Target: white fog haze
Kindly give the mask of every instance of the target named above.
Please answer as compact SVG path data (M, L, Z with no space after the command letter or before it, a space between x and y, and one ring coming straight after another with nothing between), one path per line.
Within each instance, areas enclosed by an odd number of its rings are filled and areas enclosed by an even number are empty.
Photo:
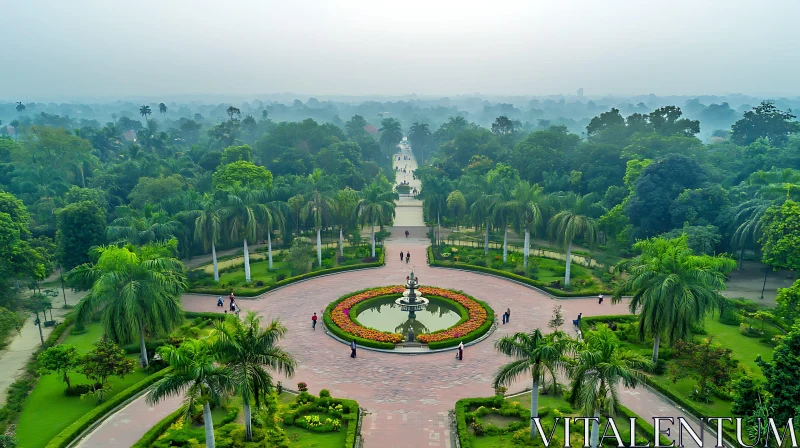
M800 95L800 26L800 2L789 0L758 2L734 0L649 2L613 1L460 1L438 0L393 2L356 0L234 1L12 1L0 1L0 39L4 44L5 60L0 75L0 100L33 101L82 98L111 99L158 96L271 94L285 92L312 95L454 95L458 94L521 95L573 94L582 86L587 96L644 94L677 95L743 93L757 95Z

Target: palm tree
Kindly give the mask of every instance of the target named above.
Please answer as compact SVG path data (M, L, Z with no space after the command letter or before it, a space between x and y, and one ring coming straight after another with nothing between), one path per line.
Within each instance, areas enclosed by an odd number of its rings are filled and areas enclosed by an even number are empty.
M471 216L477 230L480 225L484 225L485 229L485 238L484 251L485 255L488 255L489 247L489 236L491 220L494 215L494 207L499 198L487 188L483 190L481 194L470 207Z
M145 121L145 127L147 124L147 117L152 114L151 108L147 105L142 105L139 110L140 115L142 115Z
M625 387L634 388L645 378L642 370L650 368L650 364L637 353L622 349L618 340L611 330L606 328L588 334L585 341L576 345L577 357L568 367L568 373L571 380L571 389L570 400L572 404L582 407L583 415L592 415L598 419L602 413L613 417L619 404L618 386L621 382ZM595 448L599 445L599 423L596 419L592 423L590 447Z
M214 274L214 280L219 283L219 271L215 245L220 239L222 228L222 224L226 216L227 210L223 208L223 204L221 198L206 194L198 205L196 210L188 212L194 219L194 236L195 240L203 245L204 250L211 249Z
M159 110L165 120L166 113L168 110L168 108L165 103L163 103L163 102L159 104Z
M266 196L265 192L246 189L235 189L229 192L225 201L227 206L228 226L231 239L243 238L243 243L245 276L246 282L251 282L251 273L249 257L248 239L253 240L257 239L259 221L267 212L267 208L262 202Z
M447 209L447 197L452 189L450 183L446 179L432 178L427 178L424 183L424 187L420 195L423 200L423 209L430 220L435 214L436 218L437 228L436 235L436 244L438 245L441 239L440 232L440 217Z
M172 218L166 213L162 211L152 211L148 208L144 213L140 213L126 206L119 206L116 210L120 217L115 219L106 229L107 236L110 241L117 243L129 243L137 246L173 238L180 228L180 223Z
M274 201L267 203L263 212L263 224L267 235L268 251L268 263L269 269L273 269L273 255L271 235L273 230L279 230L282 234L285 228L286 204L279 201Z
M543 216L547 211L546 196L542 193L542 188L535 184L531 185L528 181L521 181L513 191L513 201L515 206L516 212L513 218L518 228L524 230L524 260L523 267L527 269L530 246L530 235L532 229L535 233L541 226L543 222Z
M507 262L508 234L508 227L511 220L517 213L518 204L511 198L511 192L504 189L500 189L493 207L493 215L492 219L496 226L497 224L504 229L503 250L503 262Z
M302 210L306 202L305 198L302 195L298 194L293 196L288 199L287 204L290 214L292 221L294 221L296 233L299 235L300 233L300 228L302 221Z
M237 393L242 396L247 441L252 440L251 415L251 402L259 407L263 398L273 390L271 371L284 374L289 377L293 377L296 364L294 358L277 344L286 335L287 329L276 319L265 327L261 326L261 318L253 312L249 312L243 320L230 318L221 324L217 324L213 333L215 351L220 354L220 359L231 372L231 376Z
M653 363L658 362L658 349L663 334L670 343L690 337L692 328L702 322L710 311L723 300L717 291L724 289L725 275L735 268L735 261L721 256L693 255L687 244L686 234L678 238L670 240L658 238L637 242L633 247L642 254L617 266L629 275L612 296L612 302L616 303L625 295L633 294L629 307L632 313L639 313L639 335L642 340L647 334L654 337Z
M223 396L233 390L232 373L228 368L219 366L217 362L217 355L206 340L186 339L180 346L164 345L157 350L159 354L173 369L162 379L152 386L146 397L146 402L151 405L155 405L164 399L173 396L185 395L185 419L189 419L196 404L202 404L206 448L215 448L215 440L211 404L219 402Z
M310 195L307 202L303 208L302 213L303 219L307 220L310 216L313 220L317 236L317 246L318 266L321 266L322 257L321 244L321 229L324 221L330 220L335 204L332 198L318 190L314 190Z
M419 148L421 156L420 165L421 167L424 163L424 150L430 140L431 134L428 123L413 122L409 130L408 139L412 145L412 149Z
M598 233L595 218L603 213L603 207L593 202L594 194L582 196L569 192L554 197L560 211L550 219L548 231L552 239L566 249L565 287L570 284L571 251L571 245L575 238L580 237L590 245L595 245Z
M394 118L386 118L381 121L381 127L379 130L381 134L379 141L383 145L385 150L388 151L395 147L402 140L403 136L400 122Z
M344 238L343 236L353 225L356 215L356 211L359 201L359 193L348 187L339 191L334 198L335 206L333 216L333 221L339 228L339 256L343 257Z
M371 231L371 257L375 259L376 253L375 228L376 224L381 226L385 223L387 218L394 218L395 214L395 205L394 201L398 199L398 194L390 190L386 190L376 183L372 183L365 186L360 193L361 198L356 207L356 213L359 218L361 225L370 225Z
M449 210L453 215L455 219L456 230L458 230L458 225L460 216L466 211L466 199L463 194L458 190L453 190L448 196L446 202Z
M554 379L556 370L566 367L566 355L569 350L569 339L566 334L560 331L554 332L551 337L545 337L538 328L528 333L519 332L512 335L505 336L495 341L494 346L497 351L517 359L500 367L493 380L493 387L512 384L520 375L530 374L532 379L531 402L531 413L532 417L538 416L539 383L541 378L548 372ZM535 437L535 427L532 419L530 429L531 437Z
M183 264L178 259L132 252L128 247L103 246L93 250L93 255L97 257L97 262L80 265L67 274L68 279L80 285L89 286L89 292L76 308L76 320L87 324L95 314L100 313L105 335L120 345L134 342L138 333L143 367L149 365L145 343L145 334L155 335L168 333L183 322L183 315L179 300L180 295L186 288Z

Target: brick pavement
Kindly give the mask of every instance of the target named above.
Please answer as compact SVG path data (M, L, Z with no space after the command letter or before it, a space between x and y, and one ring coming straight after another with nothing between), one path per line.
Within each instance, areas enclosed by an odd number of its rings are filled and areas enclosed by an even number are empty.
M293 284L252 300L242 299L240 305L243 311L254 310L268 319L279 318L288 327L288 335L282 345L297 358L298 365L294 379L279 378L291 389L299 381L307 382L311 393L318 393L321 388L329 389L332 395L354 399L369 412L364 421L362 433L367 447L450 447L447 412L459 398L492 395L491 380L498 367L509 360L493 350L492 341L500 336L537 327L545 329L554 305L562 304L567 330L574 333L569 323L581 311L585 316L627 313L626 303L611 305L609 301L600 306L595 299L554 300L530 288L498 278L469 272L429 267L425 263L426 240L387 241L387 265L379 269L347 272ZM310 318L313 312L321 313L329 302L348 292L369 287L402 283L412 267L423 284L462 290L488 303L498 312L511 307L511 322L498 328L490 338L466 349L464 362L456 360L453 352L418 355L389 354L360 349L356 360L349 359L349 348L326 335L320 327L312 332ZM164 411L154 412L141 407L138 415L113 416L84 442L83 447L120 446L106 443L113 437L119 438L120 431L142 435L144 427L155 424ZM658 395L642 388L621 393L623 404L644 417L685 415ZM214 297L184 294L182 302L185 309L195 311L218 311ZM412 252L412 264L401 263L397 255L400 249ZM519 390L528 385L528 380L510 386L509 391Z

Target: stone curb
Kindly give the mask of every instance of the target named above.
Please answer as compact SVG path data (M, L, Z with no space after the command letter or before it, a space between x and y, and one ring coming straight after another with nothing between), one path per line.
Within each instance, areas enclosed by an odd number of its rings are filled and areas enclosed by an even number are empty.
M433 350L428 349L416 351L406 351L402 352L393 350L375 348L363 346L358 346L359 349L369 350L371 351L401 355L420 355L437 353L457 350L457 346ZM493 324L485 334L478 338L464 345L467 347L480 343L489 337L497 328L497 320L495 316ZM343 340L328 330L323 320L322 327L325 333L332 338L348 346L349 346L350 342Z

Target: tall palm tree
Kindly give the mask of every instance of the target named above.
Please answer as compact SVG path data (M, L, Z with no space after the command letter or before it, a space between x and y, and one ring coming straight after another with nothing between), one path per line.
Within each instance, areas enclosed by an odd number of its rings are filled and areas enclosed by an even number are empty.
M152 211L148 209L141 213L126 206L121 206L116 209L120 217L115 219L106 229L107 237L110 241L118 243L128 243L136 246L166 240L175 236L180 228L180 223L172 218L166 213L162 211Z
M145 335L167 334L182 322L183 315L179 300L180 295L186 288L183 264L178 259L135 253L127 247L103 246L93 250L93 255L98 257L96 263L86 263L75 268L66 275L69 280L88 287L89 293L81 300L76 308L76 319L87 324L93 316L100 313L105 335L118 344L129 344L139 337L142 365L147 366L148 360L145 342Z
M514 222L517 228L524 231L524 259L523 266L527 269L530 246L530 234L532 230L535 234L544 222L543 217L547 211L548 205L544 194L542 188L535 184L531 185L528 181L521 181L514 189L512 199L516 213L513 217Z
M25 111L26 107L22 102L17 102L15 108L16 110L20 115Z
M258 232L259 220L265 216L267 207L262 203L266 196L266 192L247 189L234 189L228 193L226 200L226 211L228 218L228 226L230 238L233 239L243 238L243 245L245 276L246 282L251 282L251 273L249 257L248 240L256 240Z
M550 219L548 229L551 239L555 241L566 250L565 286L570 285L571 250L571 246L574 239L580 237L590 245L594 245L597 240L598 233L596 221L596 217L600 216L603 212L602 206L593 202L594 198L592 194L583 196L568 192L555 197L556 206L560 211Z
M384 151L389 151L397 145L402 140L403 136L401 125L397 119L393 118L386 118L381 121L381 127L378 131L382 134L379 139L380 143L384 146Z
M556 371L566 367L566 357L570 347L568 335L560 331L554 332L551 337L546 337L538 328L528 333L519 332L512 335L505 336L495 341L494 346L497 351L517 359L500 367L493 380L493 387L512 384L522 374L530 374L532 379L531 402L531 413L532 417L538 416L539 383L544 374L549 373L554 379ZM532 418L530 428L531 437L535 437L535 427Z
M419 149L421 155L420 166L424 165L424 151L430 141L431 135L428 123L413 122L409 129L408 139L412 146L412 149Z
M277 344L286 335L287 329L277 320L262 328L261 318L253 312L249 312L243 320L230 318L221 324L216 324L212 337L214 341L214 350L220 354L220 359L231 372L231 376L237 393L242 396L247 441L252 440L251 413L251 404L260 405L263 398L271 392L273 387L271 371L282 373L289 377L293 376L296 364L294 357Z
M152 386L146 397L146 402L151 405L155 405L164 399L173 396L184 395L185 418L189 419L195 404L202 404L206 447L215 448L215 440L211 404L218 402L233 389L232 372L228 368L219 366L217 362L217 355L206 340L187 339L178 347L166 345L159 348L157 353L173 368L167 375Z
M282 233L284 232L286 220L286 204L279 201L272 201L267 203L263 213L263 225L267 234L268 252L268 263L269 269L273 269L273 255L271 235L273 230L278 230Z
M293 196L288 199L287 204L290 213L291 219L295 225L295 232L299 235L300 231L300 227L302 223L302 210L306 202L304 196L298 194Z
M517 213L518 206L517 202L512 199L512 191L502 188L498 190L497 199L493 207L493 213L492 220L496 226L500 226L504 230L503 247L503 262L507 262L508 234L508 227L511 221Z
M450 182L446 179L434 178L426 178L420 196L423 200L423 208L429 220L436 216L436 221L437 229L435 237L437 246L441 241L440 229L440 217L447 209L447 198L452 189Z
M343 257L344 238L343 235L351 229L355 221L356 215L356 211L360 198L358 192L348 187L339 191L334 198L335 206L333 216L333 221L339 228L339 256Z
M317 237L317 246L318 266L321 266L322 257L321 244L321 230L324 221L330 221L335 204L332 198L318 190L314 190L309 196L307 202L302 211L303 220L307 220L309 217L313 219Z
M361 225L370 225L371 231L371 255L373 259L376 255L375 224L381 226L386 222L387 218L393 219L395 215L395 205L394 201L398 199L399 195L391 190L386 190L376 183L372 183L365 186L360 193L360 199L356 207L356 213L359 218Z
M639 313L639 335L642 340L647 334L654 337L653 363L657 362L659 345L662 336L666 336L669 343L690 337L692 328L703 321L708 313L723 300L718 291L724 289L725 275L735 268L735 261L721 256L693 255L687 244L687 236L669 240L658 238L637 242L633 247L642 254L617 266L629 275L613 293L612 302L616 303L625 295L633 295L629 307L632 313Z
M201 244L205 250L211 249L214 275L214 280L219 283L219 271L215 245L219 240L221 236L223 222L226 216L227 211L223 206L222 198L214 195L206 194L201 200L196 209L188 212L189 215L194 218L194 239Z
M568 373L571 380L570 403L581 407L584 415L591 415L599 419L601 413L613 417L619 404L618 386L621 382L625 387L635 388L644 378L643 370L649 368L650 364L637 353L622 349L618 340L611 330L605 328L598 331L589 333L584 342L578 343L576 348L577 354L576 358L568 367ZM592 422L590 446L596 448L599 443L599 424L596 420Z
M470 213L473 223L477 230L482 224L485 229L485 235L484 254L488 256L489 246L489 236L491 221L494 214L494 207L499 198L489 187L488 182L483 181L478 190L480 194L470 206ZM480 178L485 180L485 177Z
M165 117L168 110L168 108L165 103L163 103L163 102L159 104L159 110L165 121Z
M141 114L145 121L145 127L147 124L147 117L152 114L152 112L151 108L147 105L142 105L139 110L140 116Z

